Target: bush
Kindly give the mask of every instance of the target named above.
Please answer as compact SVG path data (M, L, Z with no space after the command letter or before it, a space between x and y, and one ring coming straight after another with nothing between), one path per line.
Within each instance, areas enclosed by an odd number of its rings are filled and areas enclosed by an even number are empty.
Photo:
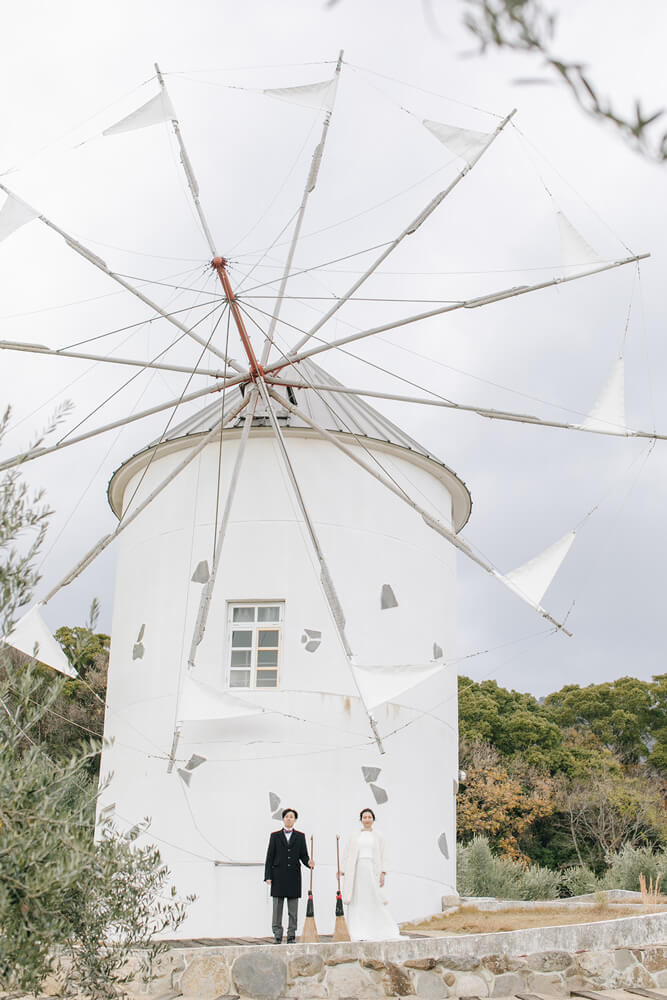
M154 939L167 929L175 930L185 917L186 904L195 898L178 899L175 888L168 885L169 873L155 845L139 848L134 841L148 828L146 822L138 825L131 838L119 836L109 822L103 827L100 840L96 843L85 882L78 883L65 900L71 933L62 947L64 976L67 990L97 1000L125 995L124 986L134 975L130 959L134 951L142 952L141 974L145 984L150 982L154 962L169 946Z
M46 692L36 668L28 667L11 685L1 668L4 655L0 653L0 839L0 990L13 993L37 992L45 976L51 971L54 954L61 954L75 992L91 998L114 998L122 992L124 964L132 948L145 948L148 961L159 953L162 946L151 941L153 935L182 922L189 899L182 900L168 888L168 872L154 846L140 848L132 841L119 837L107 825L97 843L93 839L93 817L97 791L88 778L88 760L98 752L95 747L64 762L51 758L37 740L41 719L60 694L64 681L55 677Z
M531 865L520 875L519 886L520 894L518 898L526 900L541 900L554 899L559 896L560 882L559 872L537 865Z
M600 882L594 872L586 866L574 866L564 870L561 876L561 885L568 896L577 896L598 891L601 887Z
M527 900L552 899L558 897L559 881L558 873L536 865L526 866L520 863L494 855L485 837L476 837L467 845L457 846L457 889L462 896L490 896L502 899L523 899Z
M655 883L657 876L661 875L661 883L663 888L667 882L667 852L663 851L655 852L651 847L642 847L638 848L626 845L619 851L607 857L608 869L602 878L602 886L606 889L624 889L634 891L640 891L639 875L643 874L647 881L652 877Z

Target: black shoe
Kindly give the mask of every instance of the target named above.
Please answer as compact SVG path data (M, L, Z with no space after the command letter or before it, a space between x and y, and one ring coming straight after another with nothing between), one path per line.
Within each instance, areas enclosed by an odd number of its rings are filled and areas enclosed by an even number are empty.
M287 937L287 939L286 943L295 943L295 937Z
M282 942L282 938L274 938L273 944L281 944Z

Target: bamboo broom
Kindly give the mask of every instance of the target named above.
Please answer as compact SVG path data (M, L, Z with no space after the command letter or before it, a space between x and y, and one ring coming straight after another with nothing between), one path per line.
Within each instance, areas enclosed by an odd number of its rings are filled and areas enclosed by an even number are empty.
M340 878L341 874L340 869L340 858L339 849L340 835L336 834L337 869L337 886L335 916L335 927L333 937L333 941L351 941L344 914Z
M300 941L306 943L319 942L319 936L315 920L314 914L313 893L312 889L313 879L313 870L311 867L310 872L310 882L308 894L306 916L302 935ZM311 851L310 853L311 861L314 860L313 838L311 835Z

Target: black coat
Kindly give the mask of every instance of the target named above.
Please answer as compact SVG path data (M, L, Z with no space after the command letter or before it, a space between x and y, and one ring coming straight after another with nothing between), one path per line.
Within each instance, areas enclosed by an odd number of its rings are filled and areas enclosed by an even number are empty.
M264 876L265 880L271 879L271 897L299 898L302 894L301 875L301 863L308 867L309 859L305 835L301 832L294 829L288 841L282 830L271 832L267 851Z

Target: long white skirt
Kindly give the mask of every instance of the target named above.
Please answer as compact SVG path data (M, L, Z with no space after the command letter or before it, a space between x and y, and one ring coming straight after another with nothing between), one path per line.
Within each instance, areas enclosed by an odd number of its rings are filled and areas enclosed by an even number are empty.
M359 857L356 864L353 894L347 908L347 923L351 941L374 941L395 940L401 936L398 926L389 913L387 905L381 901L372 859Z

